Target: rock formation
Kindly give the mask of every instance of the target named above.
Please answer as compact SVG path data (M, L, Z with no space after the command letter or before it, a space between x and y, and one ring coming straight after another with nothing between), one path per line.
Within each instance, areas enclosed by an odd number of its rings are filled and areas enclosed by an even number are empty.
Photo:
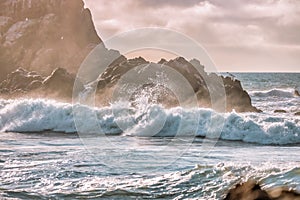
M101 40L98 36L95 30L89 9L85 8L82 0L40 0L36 1L30 0L0 0L0 9L0 67L1 71L0 76L0 81L4 79L8 73L20 67L32 71L37 71L44 75L50 74L54 68L61 67L65 68L70 72L75 73L82 61L86 56Z
M190 62L181 57L177 57L179 58L172 59L168 61L163 59L158 62L162 67L167 66L175 70L181 74L189 83L197 96L198 101L200 106L207 107L211 107L210 91L214 89L213 87L217 84L224 84L220 86L225 88L226 110L231 112L234 108L238 112L259 112L261 111L252 106L250 97L247 92L243 90L242 86L239 80L235 80L229 77L225 77L221 76L221 78L217 75L213 73L211 74L206 73L203 66L195 59L191 60ZM113 87L117 82L126 72L135 67L144 64L148 64L150 63L141 57L133 59L127 59L123 56L118 59L118 62L115 62L107 68L105 72L101 76L100 80L98 83L98 94L105 93L108 87ZM175 102L176 107L178 102L174 100L173 96L170 96L170 98L161 97L161 99L164 99L168 106L173 106L168 104L171 102ZM200 71L196 70L195 65L200 66ZM211 85L210 90L207 86L208 81ZM145 89L150 87L149 85L145 85ZM224 82L223 83L219 83L218 79ZM152 85L153 88L156 85Z

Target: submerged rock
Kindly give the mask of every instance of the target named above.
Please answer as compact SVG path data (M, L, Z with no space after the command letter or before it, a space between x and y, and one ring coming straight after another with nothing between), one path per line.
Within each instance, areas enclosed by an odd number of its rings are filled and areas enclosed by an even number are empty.
M280 110L275 110L274 113L287 113L287 111L279 109Z

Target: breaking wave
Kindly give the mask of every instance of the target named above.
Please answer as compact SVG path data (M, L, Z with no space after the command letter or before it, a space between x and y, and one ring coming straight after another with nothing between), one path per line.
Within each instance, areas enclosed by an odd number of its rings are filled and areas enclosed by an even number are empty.
M278 145L295 144L300 143L300 116L271 115L266 113L217 113L210 109L200 108L194 108L186 109L179 107L166 109L158 105L151 105L141 112L132 109L134 123L128 120L128 117L122 115L128 107L121 105L98 108L94 108L81 105L74 105L77 109L79 108L82 112L80 121L85 122L79 126L84 126L84 131L96 134L102 132L108 135L114 135L118 134L123 135L141 136L145 137L150 136L158 136L162 137L171 136L175 136L180 127L181 135L201 136L205 137L208 130L214 123L224 122L220 138L224 140L232 140L263 144L274 144ZM73 104L61 103L55 101L39 99L34 100L26 99L21 100L0 100L0 132L20 132L24 133L33 132L42 132L46 131L70 133L76 132L76 127L74 121ZM84 113L95 112L98 119L92 119ZM161 127L156 134L152 134L153 127ZM101 127L101 131L94 126L95 120ZM198 119L196 125L194 119ZM122 129L118 126L122 123ZM162 125L162 118L164 121Z

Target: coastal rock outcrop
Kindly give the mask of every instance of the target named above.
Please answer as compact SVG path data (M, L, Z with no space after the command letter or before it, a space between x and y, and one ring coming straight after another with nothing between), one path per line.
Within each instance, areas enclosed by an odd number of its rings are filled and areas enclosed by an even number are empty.
M226 110L230 111L234 110L238 112L261 112L253 106L252 107L251 99L248 93L243 89L240 81L229 77L220 76L214 73L209 74L205 72L204 67L199 61L195 59L188 61L182 57L178 57L169 61L162 59L157 63L163 67L167 66L175 70L183 76L188 81L197 97L199 105L203 107L211 107L211 103L210 90L213 90L218 87L223 87L225 91L224 92L225 97L221 97L220 100L224 98L226 105ZM113 87L124 74L135 67L141 65L152 64L141 57L133 59L127 59L123 56L109 66L101 76L98 83L98 94L102 94L107 92L107 87ZM167 106L177 106L178 102L174 100L174 96L171 95L169 99L166 95L166 89L159 91L158 87L151 90L163 94L158 98L163 99ZM151 87L156 87L155 83L151 85L147 84L144 88L148 90ZM210 87L206 86L210 83ZM169 102L174 102L174 105ZM196 66L199 70L196 70Z
M43 75L51 73L55 68L60 67L66 68L70 72L74 73L78 68L85 57L101 40L96 32L89 9L85 8L82 0L41 0L37 1L29 0L0 0L0 9L0 67L1 71L0 76L0 82L4 79L8 73L20 67L32 71L37 71Z
M231 110L234 109L238 112L263 112L253 106L252 105L251 99L249 95L243 88L240 81L236 79L234 79L230 77L223 77L222 75L222 80L223 80L226 93L226 100L227 110Z

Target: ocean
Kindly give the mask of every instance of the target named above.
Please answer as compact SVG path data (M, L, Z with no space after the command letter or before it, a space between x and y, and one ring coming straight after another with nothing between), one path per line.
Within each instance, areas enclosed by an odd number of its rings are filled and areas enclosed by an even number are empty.
M74 106L85 113L93 112L97 117L97 122L106 134L99 134L93 125L96 122L87 115L78 116L86 123L80 124L87 133L76 134L76 124L74 124L73 105L59 102L53 100L37 99L0 100L0 197L4 199L138 199L146 198L167 199L222 199L228 190L238 183L251 179L258 181L264 189L282 186L300 192L300 116L294 114L300 111L300 97L295 95L295 90L300 90L300 73L233 73L234 77L240 80L245 90L250 94L253 105L262 110L262 113L218 113L208 108L194 108L184 109L179 107L166 109L158 105L150 105L136 115L134 124L120 114L125 110L124 105L112 105L108 107L94 108L78 105ZM207 128L212 125L212 117L215 123L224 122L220 134L215 137L206 135ZM176 137L178 128L184 136ZM191 134L196 126L196 134ZM196 124L194 118L199 118Z

